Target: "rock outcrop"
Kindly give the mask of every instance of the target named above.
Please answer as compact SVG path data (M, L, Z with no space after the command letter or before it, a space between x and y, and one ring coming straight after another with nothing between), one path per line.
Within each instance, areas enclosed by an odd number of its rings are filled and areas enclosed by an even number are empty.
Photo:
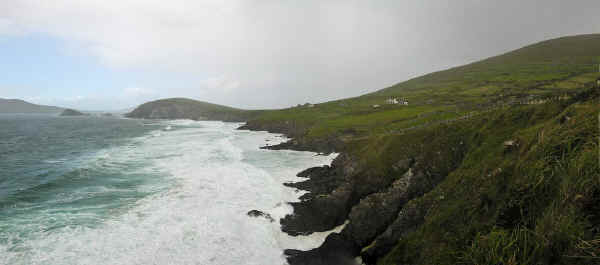
M270 214L257 210L249 210L251 211L247 212L247 215L251 217L262 217L266 219L271 222L274 222L274 220L271 216Z
M355 257L360 256L369 264L374 262L396 244L404 231L423 220L419 209L405 208L406 203L421 196L431 190L444 179L446 175L458 165L465 150L464 142L456 135L445 135L444 139L436 135L431 135L426 149L419 143L413 144L412 151L408 151L389 165L389 171L382 172L375 169L371 162L362 160L361 155L343 152L328 166L310 168L298 174L304 181L284 184L287 186L309 191L300 198L300 202L293 202L294 213L280 220L284 232L294 236L303 235L330 230L348 221L342 232L328 235L322 246L308 251L285 250L290 265L317 264L356 264ZM321 145L306 139L300 129L290 124L275 124L272 128L266 123L254 123L250 122L240 129L265 130L271 132L282 133L295 138L278 146L270 146L269 149L286 149L328 152L342 149L341 144Z

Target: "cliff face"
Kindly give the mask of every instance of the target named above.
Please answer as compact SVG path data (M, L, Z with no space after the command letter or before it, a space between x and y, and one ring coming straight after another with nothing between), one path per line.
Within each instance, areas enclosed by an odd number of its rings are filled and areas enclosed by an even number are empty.
M235 122L245 121L261 112L259 111L251 111L232 108L228 107L189 99L179 98L167 99L150 102L141 105L125 116L125 117L151 119L181 119L204 120L217 120Z
M468 120L422 128L400 135L390 135L339 141L339 145L322 145L295 126L284 127L286 123L249 123L242 128L264 130L287 134L295 139L276 148L342 152L330 166L307 169L298 175L310 178L305 181L286 185L310 191L297 203L292 203L295 214L280 220L284 231L294 236L329 230L347 221L342 233L330 235L321 247L308 251L285 250L290 264L356 264L355 256L367 264L491 264L498 260L486 260L486 247L514 240L515 244L532 252L515 258L519 263L528 259L547 263L551 260L575 264L586 261L563 258L568 254L581 253L577 241L596 242L600 228L589 216L600 193L597 158L598 146L595 142L598 135L595 106L599 91L592 89L575 96L568 101L559 101L546 104L510 107ZM555 238L544 245L532 245L518 234L533 230L531 237L551 235ZM499 259L520 253L509 247L497 254ZM515 145L505 146L505 141L512 141ZM570 209L565 214L559 209ZM577 184L585 182L590 186Z

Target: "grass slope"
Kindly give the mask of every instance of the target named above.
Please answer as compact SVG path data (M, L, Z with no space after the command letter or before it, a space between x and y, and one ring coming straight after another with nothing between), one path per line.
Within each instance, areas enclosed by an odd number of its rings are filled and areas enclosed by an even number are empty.
M355 156L373 172L385 178L397 178L392 169L394 164L406 158L421 157L427 162L420 166L425 173L445 177L434 189L404 205L396 220L400 226L415 223L413 228L402 231L393 249L377 256L379 264L600 264L600 207L599 126L598 69L600 61L600 34L560 38L542 42L475 63L423 76L359 97L262 113L248 123L259 128L286 128L298 143L318 143L326 139L335 139L343 143L337 149ZM384 101L390 97L402 97L409 101L409 106L387 105ZM383 233L362 249L364 254L375 247ZM503 142L511 140L515 144L506 148ZM403 213L417 212L407 218Z
M255 111L243 110L215 104L183 98L173 98L149 102L141 105L126 115L127 117L138 118L163 119L182 119L205 120L242 121L244 121L260 113L260 111Z
M595 264L600 253L600 172L598 157L598 88L594 88L595 95L567 101L558 101L545 104L505 108L472 120L430 127L401 137L388 136L367 142L367 147L360 149L366 156L377 154L378 160L369 162L383 171L399 158L409 155L431 155L430 161L453 161L443 150L465 148L463 158L437 187L423 196L409 202L404 208L417 208L423 212L420 226L401 237L395 248L381 259L379 264ZM504 147L503 142L513 140L518 144L511 148ZM441 166L439 162L425 166L429 171Z
M64 110L63 108L33 104L22 100L14 99L0 99L0 113L59 113Z
M307 138L339 137L344 134L360 136L401 131L405 129L463 116L470 112L483 110L499 105L527 100L542 99L565 94L575 93L600 76L597 69L600 62L600 34L594 34L562 38L546 41L468 65L426 75L359 97L317 104L312 107L305 106L266 112L252 122L257 123L293 123ZM384 101L391 97L407 98L409 106L389 105ZM382 105L375 110L372 105Z

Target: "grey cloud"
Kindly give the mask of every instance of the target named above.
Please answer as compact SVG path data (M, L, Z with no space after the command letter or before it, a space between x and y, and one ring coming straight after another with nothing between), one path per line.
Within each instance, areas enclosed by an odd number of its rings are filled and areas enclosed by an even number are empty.
M87 5L73 0L56 0L51 6L38 1L18 0L0 3L0 16L26 30L47 33L75 43L85 43L89 53L100 58L110 67L123 71L130 69L151 69L155 71L196 73L209 77L204 80L190 79L184 88L154 87L163 96L190 96L198 99L249 108L282 107L309 101L314 102L353 96L376 90L419 75L491 56L542 40L567 35L600 32L600 0L477 1L473 0L457 1L276 1L272 0L238 1L191 0L155 1L126 0L122 1L90 1Z

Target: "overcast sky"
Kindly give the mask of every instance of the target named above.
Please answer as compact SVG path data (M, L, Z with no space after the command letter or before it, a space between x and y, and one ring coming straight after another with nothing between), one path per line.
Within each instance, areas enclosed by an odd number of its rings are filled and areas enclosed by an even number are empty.
M70 0L2 0L0 4L0 98L21 98L38 103L65 106L88 110L117 109L132 107L149 100L168 97L186 97L244 108L268 108L283 107L306 102L317 102L354 96L380 89L419 75L471 62L547 39L568 35L600 32L600 0L548 0L458 1L342 0L338 1L312 0Z

